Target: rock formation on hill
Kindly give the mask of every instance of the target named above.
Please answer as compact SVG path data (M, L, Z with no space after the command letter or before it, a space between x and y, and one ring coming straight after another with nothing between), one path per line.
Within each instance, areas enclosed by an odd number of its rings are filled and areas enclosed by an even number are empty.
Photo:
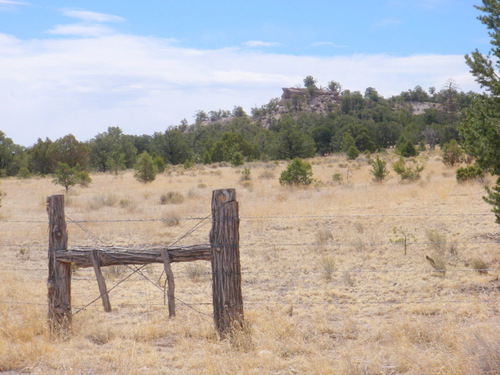
M321 89L315 88L283 88L283 93L276 106L265 111L258 116L257 120L261 122L265 127L269 126L273 120L277 120L288 113L294 116L301 112L314 113L323 115L329 112L337 110L340 105L340 96L337 92Z

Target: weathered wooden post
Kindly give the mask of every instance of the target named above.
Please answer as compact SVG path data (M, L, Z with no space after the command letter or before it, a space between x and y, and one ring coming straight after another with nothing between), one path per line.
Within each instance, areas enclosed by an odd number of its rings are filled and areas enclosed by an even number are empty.
M162 257L164 265L164 270L166 277L166 281L168 284L167 295L168 299L168 303L169 317L175 317L176 313L175 312L175 287L174 276L170 264L170 258L167 250L162 251Z
M213 190L211 210L213 222L210 237L210 241L212 256L212 281L214 318L217 331L222 338L227 336L236 323L241 326L243 322L243 303L241 287L241 274L239 244L239 222L238 203L236 199L236 194L234 189Z
M106 285L105 280L100 267L101 260L100 259L100 252L97 250L91 250L89 254L94 270L96 277L100 294L105 312L111 312L111 307L110 303L109 296Z
M71 329L72 318L71 305L71 263L66 263L56 260L56 250L67 250L67 234L64 210L64 195L52 195L47 198L47 209L49 221L48 271L48 319L50 330L52 336L62 337L67 336Z

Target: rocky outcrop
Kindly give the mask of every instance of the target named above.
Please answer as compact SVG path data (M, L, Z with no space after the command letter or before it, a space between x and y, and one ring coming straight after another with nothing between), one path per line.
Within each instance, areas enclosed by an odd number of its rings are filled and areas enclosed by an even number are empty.
M300 112L314 113L323 115L330 112L335 111L340 107L340 98L338 93L326 90L316 88L312 89L302 88L283 88L283 93L277 105L277 106L262 114L258 119L267 128L274 120L278 120L283 116L287 114L295 116Z

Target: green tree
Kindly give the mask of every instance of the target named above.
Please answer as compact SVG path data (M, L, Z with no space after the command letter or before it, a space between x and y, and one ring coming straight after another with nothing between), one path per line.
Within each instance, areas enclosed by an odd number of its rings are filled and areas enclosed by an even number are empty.
M370 173L374 176L374 180L377 182L381 182L385 180L389 174L389 170L387 168L387 162L381 159L377 156L376 160L375 160L371 162L372 170L370 170Z
M455 139L453 139L448 143L444 143L442 151L444 164L449 166L453 166L456 164L461 162L463 155L463 150Z
M53 142L48 138L44 141L39 138L36 144L27 150L28 154L28 166L31 172L35 174L44 175L50 174L54 171L50 155L50 149Z
M53 183L64 186L66 192L68 192L69 188L77 184L87 185L92 181L88 173L81 168L79 164L73 167L63 162L59 162L57 167L54 172L53 177Z
M108 127L107 132L97 134L97 135L89 141L90 153L90 162L91 166L101 172L113 171L116 175L119 170L132 167L137 153L137 150L133 143L133 138L124 135L122 130L118 127Z
M287 167L285 171L282 172L279 179L279 183L282 185L308 185L312 183L312 168L310 163L303 161L299 158L295 158Z
M134 176L139 181L144 183L148 183L154 181L156 177L158 171L152 157L145 150L138 158L135 166L136 172Z
M312 77L314 76L309 75L305 77L303 81L304 85L304 87L308 88L312 87L316 87L316 83L317 81Z
M279 121L278 128L279 130L277 136L277 153L276 158L281 159L308 158L314 156L316 151L316 145L312 137L304 133L296 122L291 116L286 116Z
M258 157L258 149L250 143L246 141L242 135L230 132L226 132L219 141L216 142L209 152L208 159L211 162L219 162L223 161L232 162L236 155L238 153L249 161ZM235 157L239 159L239 156Z
M471 73L475 76L476 80L487 93L482 95L478 95L466 113L465 119L459 131L462 138L465 151L476 158L476 163L485 170L495 175L500 176L500 75L496 74L500 66L500 0L482 0L482 6L474 6L484 14L477 18L485 25L489 31L490 41L492 48L486 56L477 49L465 57L467 63L471 69ZM483 199L494 206L493 211L496 216L496 222L500 224L500 177L492 189L487 189L489 195Z
M50 145L48 152L52 165L54 171L59 167L59 163L64 163L73 168L79 165L82 170L86 170L88 166L90 149L86 144L77 140L74 135L70 134L58 139Z
M4 132L0 131L0 177L5 176L14 176L18 174L19 170L27 164L26 155L24 148L14 143L12 139L7 137Z
M401 156L404 157L410 157L417 156L419 152L418 151L410 140L406 140L403 136L397 141L395 152Z
M352 147L351 145L347 151L347 158L350 160L354 160L358 157L360 153L358 149L353 145Z

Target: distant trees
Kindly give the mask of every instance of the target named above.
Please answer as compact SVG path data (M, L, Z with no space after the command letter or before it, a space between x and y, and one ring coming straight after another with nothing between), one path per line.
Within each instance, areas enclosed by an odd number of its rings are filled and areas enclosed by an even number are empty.
M54 172L60 163L64 163L72 167L79 165L82 170L87 170L89 163L89 156L90 150L89 146L82 142L78 141L74 135L70 134L56 140L55 142L51 143L48 149L49 158L51 163L51 168Z
M23 166L24 152L23 148L21 146L14 144L11 138L8 138L3 131L0 131L0 177L7 176L13 176L17 174L22 166Z
M243 156L247 160L252 160L258 158L258 149L244 139L243 136L229 132L223 134L221 139L215 143L206 156L206 162L220 162L222 161L233 162L234 158Z
M120 170L132 167L134 163L137 152L137 150L130 138L123 134L123 131L118 127L108 127L108 131L97 135L89 141L90 153L90 162L93 168L101 172L113 171L116 174Z
M238 164L247 160L268 159L292 160L296 158L308 158L317 154L326 155L336 152L349 152L349 157L355 157L362 152L370 152L396 146L398 152L406 156L415 155L415 145L424 142L432 149L438 143L442 146L454 139L458 139L457 127L465 117L468 125L461 130L464 150L475 155L478 161L498 159L497 147L490 147L480 154L475 151L482 147L480 142L482 130L496 131L494 114L497 104L473 93L462 93L451 80L438 92L434 89L425 92L420 86L387 99L380 95L375 87L367 87L364 92L344 90L337 81L329 81L328 90L336 95L324 96L333 99L331 105L321 106L321 112L310 106L312 99L317 93L317 83L313 76L308 76L303 80L308 92L298 91L288 99L273 98L266 104L258 108L252 108L251 117L247 115L241 106L234 106L232 110L197 111L194 123L190 125L185 119L178 125L152 135L127 135L118 127L110 127L87 142L80 142L71 134L54 141L48 138L39 140L31 147L26 148L16 145L4 134L0 132L0 176L20 175L27 176L31 174L44 175L54 173L60 161L73 167L79 164L82 169L116 173L123 169L133 168L138 155L146 151L154 160L155 164L162 169L166 164L207 163L222 161ZM429 101L424 106L418 106L419 112L413 112L414 102ZM492 143L500 137L492 137ZM471 125L483 121L482 125ZM398 141L403 137L405 142Z

